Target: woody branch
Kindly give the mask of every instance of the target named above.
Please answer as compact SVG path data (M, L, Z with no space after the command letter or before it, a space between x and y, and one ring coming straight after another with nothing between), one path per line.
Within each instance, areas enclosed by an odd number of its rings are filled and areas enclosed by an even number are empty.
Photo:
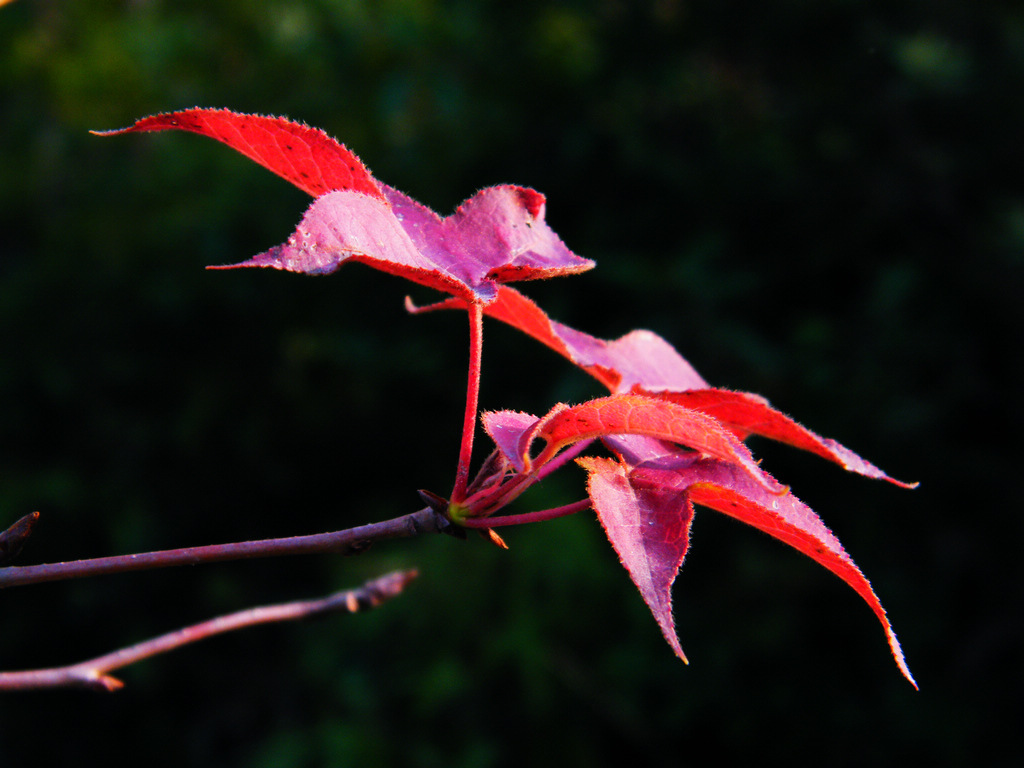
M224 633L263 624L299 620L332 612L356 612L373 608L400 594L408 583L418 575L415 570L393 572L365 583L359 588L338 592L321 599L262 606L226 615L174 631L93 659L69 666L0 673L0 691L16 691L55 688L84 688L112 692L123 687L123 682L109 673L145 659Z

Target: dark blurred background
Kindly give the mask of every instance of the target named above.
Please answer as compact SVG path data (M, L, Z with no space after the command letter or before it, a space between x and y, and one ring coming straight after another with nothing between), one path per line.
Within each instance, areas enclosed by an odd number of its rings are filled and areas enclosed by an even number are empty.
M17 0L0 11L0 526L38 508L44 515L19 564L331 530L400 515L419 507L415 489L450 490L458 446L467 348L464 316L406 316L401 298L429 293L357 265L320 279L262 270L204 272L204 265L237 262L286 239L309 201L301 192L218 143L185 133L95 138L147 114L200 105L288 116L323 128L353 148L380 178L445 213L480 187L509 181L547 194L549 221L572 249L599 262L588 275L522 287L557 319L607 339L644 326L668 338L713 384L760 393L805 424L921 487L911 492L849 475L813 457L757 442L766 467L822 515L876 586L922 689L902 680L871 611L838 579L766 536L708 511L697 513L692 551L675 587L676 616L689 668L673 657L591 514L506 532L511 552L441 536L382 545L355 559L319 555L15 588L0 594L0 669L71 663L185 624L259 603L326 594L399 566L423 571L406 595L375 612L229 635L125 670L122 693L55 692L0 696L0 765L396 766L657 765L1017 765L1022 676L1019 458L1024 198L1022 187L1024 12L1019 3L890 0L751 3L372 0L58 2ZM599 393L596 385L552 353L503 327L487 326L482 407L537 411ZM515 508L525 511L581 498L583 473L572 469Z

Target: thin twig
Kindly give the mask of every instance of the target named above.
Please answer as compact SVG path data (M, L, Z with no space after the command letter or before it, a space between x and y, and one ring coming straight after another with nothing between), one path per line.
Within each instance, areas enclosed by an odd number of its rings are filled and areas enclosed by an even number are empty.
M171 632L94 659L63 667L0 673L0 691L37 690L47 688L83 688L112 692L124 686L123 682L108 673L137 662L217 635L261 624L299 620L330 612L340 611L355 612L370 609L401 593L407 584L418 575L415 570L393 572L365 583L359 588L338 592L321 599L256 607L216 618Z
M0 567L0 588L35 583L115 573L243 559L302 554L334 552L353 554L363 551L374 541L442 532L451 527L449 522L428 507L417 512L393 519L339 531L303 536L213 545L29 566L14 566Z

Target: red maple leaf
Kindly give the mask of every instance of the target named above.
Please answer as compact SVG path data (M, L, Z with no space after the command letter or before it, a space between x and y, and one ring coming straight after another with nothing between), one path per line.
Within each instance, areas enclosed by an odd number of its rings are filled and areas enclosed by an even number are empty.
M694 503L715 509L750 525L797 549L840 577L864 599L883 625L894 659L907 679L917 687L887 616L866 578L818 516L760 468L728 427L703 413L680 407L669 409L664 399L640 395L615 395L575 406L558 405L542 419L509 411L484 413L484 426L516 471L534 475L562 449L573 442L600 437L617 456L617 460L588 456L576 460L588 473L588 496L608 537L675 653L686 660L673 625L671 587L687 553ZM547 443L538 456L530 457L529 448L539 438Z
M687 552L694 504L709 507L751 525L792 546L836 574L864 599L882 624L895 661L906 678L917 687L883 607L866 578L818 516L790 493L771 495L731 463L679 452L634 466L621 457L618 461L589 457L578 461L589 472L588 491L595 509L613 545L673 649L685 660L675 632L671 604L671 586Z
M143 118L128 128L104 132L100 135L169 130L186 130L221 141L316 197L292 236L285 243L238 264L215 268L268 267L309 274L328 274L351 259L478 304L493 301L499 283L545 278L587 271L595 264L572 253L545 222L545 196L531 189L508 185L486 188L463 203L453 215L443 219L428 208L376 180L353 153L321 131L281 118L241 114L224 110L192 109Z

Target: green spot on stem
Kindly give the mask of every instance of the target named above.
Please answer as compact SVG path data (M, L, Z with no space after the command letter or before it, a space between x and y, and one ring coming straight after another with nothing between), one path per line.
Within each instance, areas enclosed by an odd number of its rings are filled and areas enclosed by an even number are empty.
M471 511L469 507L461 503L455 502L451 502L447 508L446 515L450 521L458 525L463 525L465 520L469 517Z

